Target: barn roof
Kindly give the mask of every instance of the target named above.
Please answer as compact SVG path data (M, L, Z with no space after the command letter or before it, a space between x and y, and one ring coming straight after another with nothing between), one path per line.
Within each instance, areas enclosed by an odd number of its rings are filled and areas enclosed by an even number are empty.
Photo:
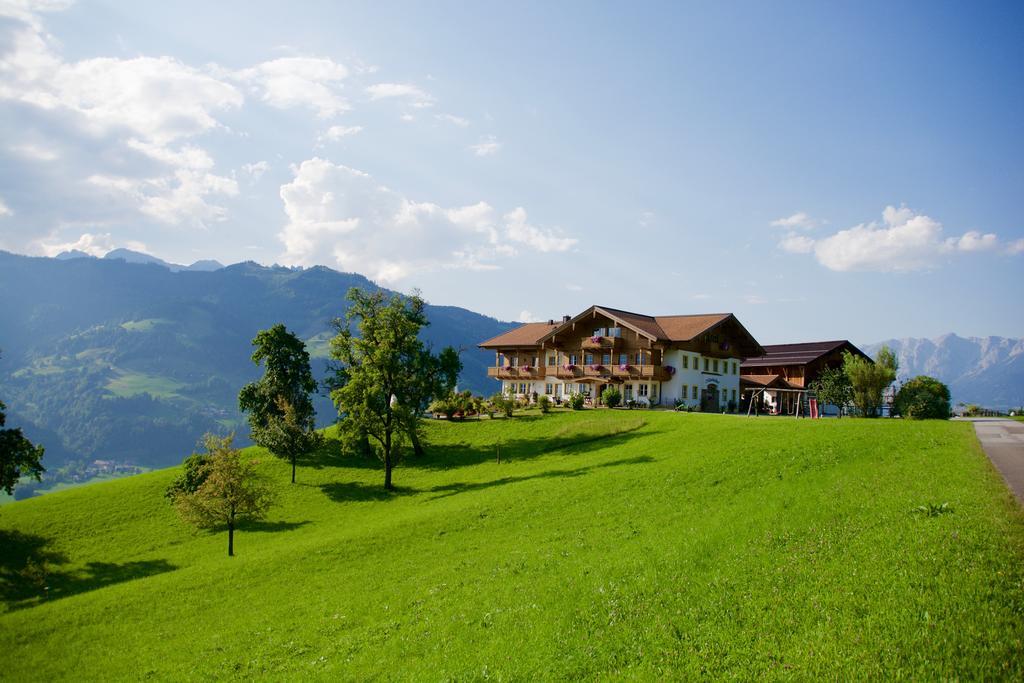
M859 349L847 340L826 341L773 345L764 345L765 355L758 357L747 358L743 361L742 368L749 369L760 367L791 365L807 365L826 355L839 351L846 350L853 354L869 358Z

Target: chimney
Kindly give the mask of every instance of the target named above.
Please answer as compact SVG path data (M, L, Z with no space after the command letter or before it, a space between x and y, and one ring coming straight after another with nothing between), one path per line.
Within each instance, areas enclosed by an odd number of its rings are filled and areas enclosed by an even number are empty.
M549 319L547 322L548 325L551 326L555 324L553 319Z
M568 323L571 318L571 316L569 315L563 315L562 320L563 323Z

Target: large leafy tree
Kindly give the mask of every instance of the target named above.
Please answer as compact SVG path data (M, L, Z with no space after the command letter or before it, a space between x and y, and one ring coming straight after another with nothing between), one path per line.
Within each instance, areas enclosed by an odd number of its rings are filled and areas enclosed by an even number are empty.
M0 429L0 488L9 495L13 493L14 487L22 476L30 477L40 482L42 474L45 470L41 463L45 448L33 444L22 433L21 429ZM5 411L7 406L0 400L0 427L4 427L6 420Z
M901 387L894 400L894 406L901 416L912 419L947 419L950 415L950 392L948 386L936 379L928 376L921 375L910 380Z
M898 368L898 361L895 355L887 346L883 346L879 351L874 362L864 357L845 352L843 370L850 380L853 394L853 403L864 417L875 417L879 414L885 389L895 381Z
M240 451L232 447L233 435L224 437L208 434L203 438L206 451L202 468L202 482L193 493L182 489L173 498L175 506L183 520L200 528L226 528L228 532L228 556L234 556L234 533L238 522L244 519L262 519L275 501L271 489L255 469L255 463L243 459Z
M419 340L418 333L427 323L424 300L416 293L407 297L351 288L346 296L350 303L345 318L333 321L338 334L331 340L331 357L336 363L331 381L331 397L339 411L341 435L351 443L371 442L385 469L385 489L392 489L392 470L400 460L405 440L419 443L420 415L432 399L449 392L461 367L457 352L449 348L436 355Z
M853 401L853 390L849 378L842 368L826 368L820 374L818 378L809 385L810 390L814 390L821 405L836 405L839 409L839 416L842 417L842 408Z
M45 448L33 444L23 434L20 429L0 429L0 490L11 495L15 486L22 476L30 477L39 482L45 470L41 463ZM6 405L0 400L0 428L4 427L6 423Z
M297 458L319 447L321 440L315 429L315 410L310 396L317 386L310 368L309 356L304 343L282 324L277 324L269 329L260 331L251 343L257 348L252 355L253 363L264 366L264 375L260 380L244 386L239 395L239 409L248 413L252 441L268 449L273 454L290 462L292 467L291 482L295 483Z

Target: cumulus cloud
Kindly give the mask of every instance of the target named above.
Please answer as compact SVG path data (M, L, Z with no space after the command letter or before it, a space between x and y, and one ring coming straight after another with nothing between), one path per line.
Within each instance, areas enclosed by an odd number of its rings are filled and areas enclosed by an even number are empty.
M489 135L481 138L479 142L469 147L476 155L481 157L488 156L495 154L500 150L501 144L494 135Z
M531 311L527 310L522 310L519 315L517 319L518 322L524 323L541 322L541 319L537 318Z
M66 251L80 251L96 257L101 257L115 248L115 243L110 233L93 234L84 232L77 240L61 242L51 235L50 238L44 239L37 242L40 251L44 254L51 257ZM132 250L146 252L146 246L142 243L137 241L128 241L120 245Z
M1024 238L1020 238L1010 243L1007 247L1007 253L1014 255L1024 253Z
M545 252L565 252L577 244L578 240L574 238L563 237L554 232L541 229L532 225L527 222L527 213L524 208L519 207L504 215L506 237L511 241L528 246L536 251Z
M799 211L787 217L774 220L770 223L771 226L781 228L792 231L797 230L811 230L818 226L818 222L814 220L805 212Z
M576 240L552 235L526 223L526 212L520 208L498 220L494 208L485 202L464 206L446 208L430 202L417 202L381 184L364 172L319 158L312 158L293 168L294 180L281 186L280 194L288 221L279 235L285 250L281 258L287 264L310 265L331 260L342 269L359 271L384 282L395 282L414 273L444 268L497 269L499 259L515 256L518 248L547 251L569 248Z
M341 95L339 91L341 84L349 75L348 68L327 58L309 57L285 57L261 63L253 67L234 72L233 77L246 84L269 105L282 109L305 107L314 110L320 118L329 118L350 110L350 105Z
M408 101L416 108L426 108L434 105L435 99L431 95L420 88L411 84L391 83L378 83L367 87L366 91L370 96L370 100L376 100L396 98Z
M0 217L4 217L13 215L13 212L1 198L0 200Z
M954 245L957 250L969 252L980 251L984 251L994 249L998 246L997 236L992 233L982 234L977 231L970 231L950 245Z
M998 239L995 234L970 231L959 237L944 237L942 224L935 219L907 208L887 206L882 213L882 222L863 223L817 240L791 231L779 244L780 248L791 253L813 253L817 261L827 268L836 271L906 272L932 267L945 255L961 252L977 252L998 248Z
M102 58L66 61L55 50L55 42L34 19L8 27L9 45L0 58L0 99L35 112L32 120L58 122L66 145L76 148L80 160L90 148L96 162L110 162L124 168L125 174L97 172L70 181L103 189L105 195L129 202L140 213L163 222L201 224L222 218L226 210L207 201L211 196L237 194L235 180L213 173L213 160L205 150L184 141L223 126L218 117L222 112L242 106L243 96L234 85L170 57ZM51 148L24 141L10 150L25 160L43 162L55 160L58 154ZM52 191L77 192L61 182ZM145 159L150 163L132 162L128 159Z

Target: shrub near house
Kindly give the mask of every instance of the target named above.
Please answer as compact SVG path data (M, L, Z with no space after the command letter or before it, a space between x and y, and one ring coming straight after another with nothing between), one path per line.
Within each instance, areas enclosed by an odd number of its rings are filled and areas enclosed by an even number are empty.
M910 380L901 387L894 400L894 405L899 414L909 419L947 419L950 415L950 391L946 385L932 377L921 375Z

